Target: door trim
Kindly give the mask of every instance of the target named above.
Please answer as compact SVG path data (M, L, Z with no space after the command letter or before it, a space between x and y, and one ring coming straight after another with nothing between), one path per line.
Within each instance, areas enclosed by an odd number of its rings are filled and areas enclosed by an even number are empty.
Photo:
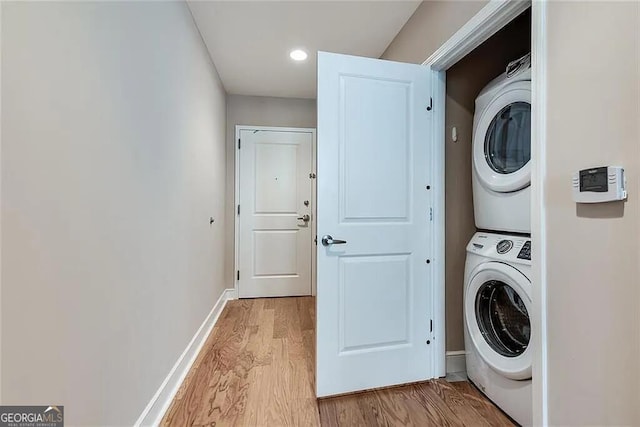
M547 250L545 190L543 184L546 180L546 160L547 130L545 111L547 110L547 36L546 29L547 1L536 2L532 6L532 141L536 141L531 150L532 165L531 170L531 227L532 239L538 240L536 247L532 252L532 282L539 285L532 288L532 311L531 318L532 330L540 332L532 334L532 343L534 347L532 365L532 377L533 425L548 425L548 383L547 360Z
M240 149L238 143L239 138L242 131L269 131L286 132L309 133L312 135L312 172L315 176L317 172L317 162L316 157L317 153L316 128L280 127L266 126L236 125L234 136L235 157L234 174L235 178L234 199L234 261L233 278L234 299L239 298L237 274L239 264L239 216L236 208L239 204L240 196ZM315 297L317 284L316 275L316 255L317 247L312 240L311 245L311 295ZM316 180L314 177L312 188L312 212L311 217L312 237L316 236L317 232L317 223L316 218L317 212L316 193L317 189Z
M431 90L433 94L434 104L431 130L434 143L432 149L432 161L431 165L433 185L432 203L433 209L433 226L431 236L431 244L433 249L434 257L439 259L433 266L430 279L432 284L432 304L431 311L434 317L433 336L441 338L432 340L435 346L432 361L432 371L435 377L446 377L446 296L445 267L445 175L445 114L444 101L446 97L446 76L444 72L432 72ZM442 107L436 104L442 99Z
M423 65L429 65L435 71L444 71L452 66L476 48L494 34L531 6L531 1L525 0L492 0L464 25L447 41L424 61Z
M539 284L533 289L531 323L533 332L531 342L534 347L532 361L533 425L548 425L547 321L547 283L546 250L547 244L544 182L546 178L546 121L544 113L547 102L547 73L546 62L548 37L546 33L547 1L513 0L490 0L488 4L475 15L422 64L436 71L432 89L434 93L434 121L433 131L440 151L444 152L445 136L445 124L444 117L446 94L446 70L464 57L529 7L532 11L532 140L537 142L531 146L531 234L536 243L535 249L532 253L532 282ZM444 313L444 270L435 272L435 292L442 294L435 303L443 307L433 312L439 316ZM444 166L438 170L437 181L443 181L437 187L444 188ZM440 253L444 254L444 234L434 237L443 246ZM434 220L441 221L444 217L444 212L436 212ZM442 317L441 329L436 329L440 336L444 336L444 317ZM436 222L436 230L444 229L444 223ZM436 358L445 357L444 342L440 353ZM440 250L440 245L434 245L434 249ZM435 197L441 197L436 191Z

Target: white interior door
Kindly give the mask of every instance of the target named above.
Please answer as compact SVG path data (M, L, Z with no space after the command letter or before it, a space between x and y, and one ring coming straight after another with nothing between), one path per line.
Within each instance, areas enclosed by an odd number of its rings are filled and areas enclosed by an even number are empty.
M431 308L430 258L432 223L430 214L431 192L427 188L433 175L430 169L433 146L430 136L430 70L422 66L325 53L318 54L318 148L317 353L317 397L425 380L433 377L431 358L434 354L430 330Z
M312 131L286 131L258 129L244 129L239 131L239 207L237 212L239 219L238 278L238 297L265 297L311 295L312 231L312 179L310 175L313 171L313 143L314 135Z

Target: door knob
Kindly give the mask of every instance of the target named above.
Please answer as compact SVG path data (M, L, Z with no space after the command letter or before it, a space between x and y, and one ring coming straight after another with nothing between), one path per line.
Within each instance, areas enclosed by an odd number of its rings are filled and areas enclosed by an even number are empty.
M326 235L322 237L321 242L323 246L327 246L335 244L345 244L348 242L344 240L335 239L330 235Z
M310 215L306 214L304 215L297 218L297 219L302 221L306 222L310 221Z

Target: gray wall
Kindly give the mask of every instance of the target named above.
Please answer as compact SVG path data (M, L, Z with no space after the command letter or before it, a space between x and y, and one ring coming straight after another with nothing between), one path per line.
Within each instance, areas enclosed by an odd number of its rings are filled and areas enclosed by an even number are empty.
M226 218L227 226L225 230L225 282L228 287L234 287L235 281L234 258L235 249L234 235L235 217L236 213L234 196L235 192L235 155L236 151L235 126L240 125L270 126L279 127L299 127L316 128L316 101L309 99L281 98L229 95L227 99L227 140L226 163Z
M225 93L185 3L113 2L92 3L2 2L2 161L1 165L2 287L2 404L63 404L68 425L132 425L150 400L223 291L225 143ZM217 218L213 228L208 225L209 216Z

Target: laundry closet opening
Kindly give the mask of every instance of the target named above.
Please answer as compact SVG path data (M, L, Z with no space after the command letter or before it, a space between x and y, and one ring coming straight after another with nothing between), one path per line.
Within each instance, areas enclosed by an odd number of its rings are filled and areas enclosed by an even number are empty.
M531 16L530 8L446 71L445 154L445 202L446 214L445 227L446 265L445 269L446 293L446 351L464 350L463 321L463 288L466 247L477 230L474 219L472 176L473 167L472 156L473 123L476 99L484 87L495 78L504 73L508 63L530 52L531 40ZM456 130L457 142L452 137L454 127Z
M447 373L451 378L456 371L465 371L473 383L473 369L482 364L491 365L489 376L501 372L503 362L510 366L504 368L502 378L518 381L517 386L529 384L519 402L501 402L500 391L492 390L494 382L487 386L479 381L474 382L492 400L519 423L530 424L531 410L530 386L531 370L531 353L527 349L530 337L530 276L531 222L530 217L531 99L531 11L530 7L446 71L445 132L445 253ZM480 256L492 253L501 256L503 250L505 259L489 259L505 263L514 262L512 270L487 272L474 279L480 264L488 266ZM477 332L476 343L468 337L465 343L465 330L467 326ZM488 253L467 255L467 248L475 245ZM478 363L470 359L470 353L480 345ZM468 298L464 290L477 287ZM483 233L478 243L478 231ZM475 365L465 367L465 362Z

